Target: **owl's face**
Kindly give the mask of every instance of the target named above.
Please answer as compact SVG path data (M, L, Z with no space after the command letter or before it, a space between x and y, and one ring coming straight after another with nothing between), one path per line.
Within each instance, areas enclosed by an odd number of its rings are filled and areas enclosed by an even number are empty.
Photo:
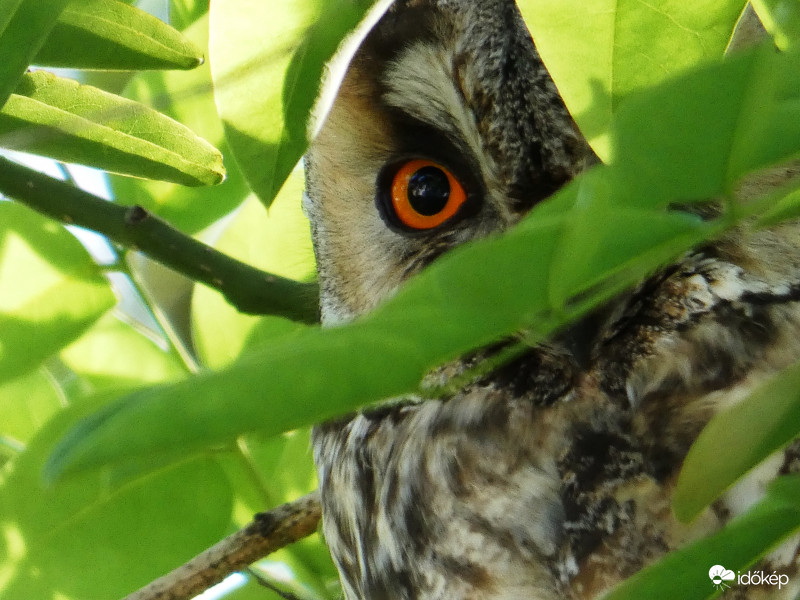
M507 228L581 170L592 155L569 116L534 47L513 1L501 0L398 0L369 34L350 65L335 102L307 156L307 212L311 220L321 284L323 321L344 321L373 307L408 278L453 246Z

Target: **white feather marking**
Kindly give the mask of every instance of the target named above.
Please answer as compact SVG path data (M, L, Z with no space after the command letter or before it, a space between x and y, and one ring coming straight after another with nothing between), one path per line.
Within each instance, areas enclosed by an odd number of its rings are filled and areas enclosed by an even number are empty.
M308 127L308 134L309 140L313 140L319 132L335 100L348 68L354 56L362 42L395 0L378 0L367 13L361 22L341 43L337 51L326 66L319 95L311 112Z

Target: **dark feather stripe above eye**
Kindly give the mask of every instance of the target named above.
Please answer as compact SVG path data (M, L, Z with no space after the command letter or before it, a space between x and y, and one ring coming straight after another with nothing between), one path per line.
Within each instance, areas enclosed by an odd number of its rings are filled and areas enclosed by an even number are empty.
M482 196L486 191L480 175L479 160L468 151L469 145L457 132L457 128L455 124L445 128L434 126L408 114L399 108L393 108L386 111L395 133L393 141L397 158L416 157L428 158L444 164L469 188L471 193Z

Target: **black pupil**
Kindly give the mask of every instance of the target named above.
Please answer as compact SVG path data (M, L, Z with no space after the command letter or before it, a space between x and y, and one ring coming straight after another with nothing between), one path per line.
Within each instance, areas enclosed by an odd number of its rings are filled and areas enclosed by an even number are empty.
M408 187L408 200L412 208L420 214L426 216L434 216L443 210L447 204L450 193L450 185L446 174L439 168L432 166L427 166L421 168L414 173L409 180Z

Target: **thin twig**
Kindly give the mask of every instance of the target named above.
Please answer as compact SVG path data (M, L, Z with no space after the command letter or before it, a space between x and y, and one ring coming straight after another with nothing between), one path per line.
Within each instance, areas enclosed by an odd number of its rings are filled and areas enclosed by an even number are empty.
M123 599L128 600L188 600L222 580L227 576L274 552L315 532L321 516L319 496L316 491L265 513L259 513L249 525L228 537L176 569Z
M153 259L195 280L220 291L232 305L242 312L257 314L273 314L309 323L316 323L318 295L317 285L298 282L262 271L232 258L179 231L140 206L126 207L106 201L65 182L54 179L0 156L0 192L43 214L67 224L76 225L93 230L126 247L139 250Z
M303 600L299 597L291 592L280 589L279 587L254 568L251 567L247 569L247 573L261 586L266 588L284 600Z

